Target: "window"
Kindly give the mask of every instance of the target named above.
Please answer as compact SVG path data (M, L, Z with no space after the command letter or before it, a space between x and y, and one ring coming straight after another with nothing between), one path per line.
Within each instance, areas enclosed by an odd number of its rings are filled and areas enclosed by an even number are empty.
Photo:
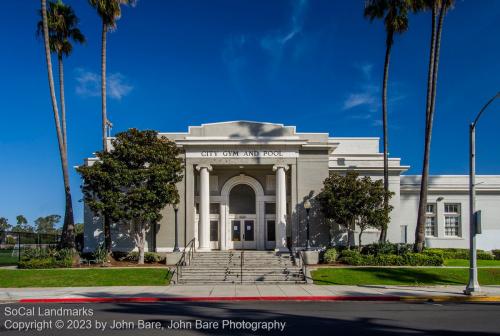
M437 236L436 223L436 204L427 204L426 211L425 235L429 237L435 237Z
M266 175L266 191L271 192L275 191L276 187L276 180L275 175Z
M216 220L211 220L210 223L210 241L215 242L219 240L218 237L218 221Z
M454 204L444 204L445 230L445 236L453 236L457 237L460 236L460 229L461 213L460 204L452 203Z
M274 241L276 240L275 235L275 220L268 220L267 223L267 241Z
M276 212L276 204L274 203L270 203L266 202L265 205L265 214L268 215L274 215Z

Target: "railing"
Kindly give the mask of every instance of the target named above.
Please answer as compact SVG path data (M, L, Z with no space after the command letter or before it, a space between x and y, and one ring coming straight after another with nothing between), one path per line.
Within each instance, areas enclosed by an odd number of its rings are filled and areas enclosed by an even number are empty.
M299 255L298 259L294 258L296 257L293 258L297 260L296 261L298 260L298 266L301 267L303 275L304 275L304 278L307 282L307 267L305 262L304 261L303 254L302 252L304 251L298 251L298 255ZM293 256L293 253L292 254Z
M243 274L244 258L244 251L241 251L240 262L240 284L244 283L243 282Z
M176 275L177 279L176 283L179 283L180 278L182 275L182 267L190 264L193 258L196 251L195 244L195 238L193 238L186 246L181 257L176 265Z

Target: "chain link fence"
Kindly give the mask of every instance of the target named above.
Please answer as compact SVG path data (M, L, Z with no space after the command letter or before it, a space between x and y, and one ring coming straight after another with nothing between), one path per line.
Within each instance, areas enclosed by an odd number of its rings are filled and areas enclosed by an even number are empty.
M14 232L4 231L0 233L0 266L17 265L21 258L24 252L28 249L40 248L44 249L49 248L55 248L58 244L61 236L57 234L49 234L25 232Z

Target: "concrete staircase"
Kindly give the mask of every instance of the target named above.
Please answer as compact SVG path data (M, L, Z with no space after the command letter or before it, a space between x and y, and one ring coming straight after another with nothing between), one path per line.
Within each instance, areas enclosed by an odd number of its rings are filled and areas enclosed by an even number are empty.
M203 284L226 283L244 284L253 283L305 283L305 278L301 268L295 265L290 253L284 253L278 254L273 251L240 251L213 251L209 252L197 252L195 253L190 265L182 267L179 279L179 284Z

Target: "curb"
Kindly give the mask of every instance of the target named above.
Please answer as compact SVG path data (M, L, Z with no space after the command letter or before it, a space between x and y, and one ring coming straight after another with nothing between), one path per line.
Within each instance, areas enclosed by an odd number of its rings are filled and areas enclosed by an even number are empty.
M500 296L471 297L467 296L388 296L381 295L377 296L258 296L236 297L232 296L224 297L100 297L84 298L80 297L76 298L28 298L16 300L19 303L140 303L163 302L230 302L253 301L350 301L371 301L394 302L500 302Z

